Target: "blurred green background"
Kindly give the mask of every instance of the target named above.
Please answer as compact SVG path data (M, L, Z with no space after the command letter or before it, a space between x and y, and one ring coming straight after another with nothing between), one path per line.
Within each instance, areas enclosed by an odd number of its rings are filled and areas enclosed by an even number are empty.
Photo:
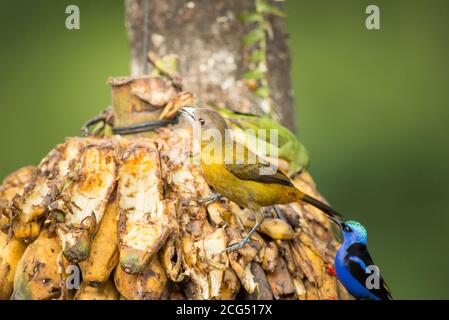
M360 221L368 227L371 253L391 287L395 298L410 299L449 299L449 256L447 248L449 237L449 138L449 58L449 2L409 0L386 1L291 1L286 2L287 22L293 61L292 74L298 111L297 122L301 139L311 152L313 175L321 191L333 205L349 217ZM65 137L77 135L83 122L110 104L110 91L106 83L108 76L129 74L129 55L122 1L1 0L0 23L0 111L0 177L24 165L37 163L51 148ZM81 29L76 31L65 30L65 7L70 4L79 4L81 12ZM366 30L365 25L365 7L370 4L379 5L381 12L381 30Z

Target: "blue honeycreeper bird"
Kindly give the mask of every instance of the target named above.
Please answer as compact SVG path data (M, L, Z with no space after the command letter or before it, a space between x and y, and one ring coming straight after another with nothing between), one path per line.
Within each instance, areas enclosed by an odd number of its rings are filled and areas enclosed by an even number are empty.
M392 299L391 293L387 285L381 276L367 249L367 231L359 222L351 221L341 222L334 217L330 217L340 228L343 234L344 240L337 253L334 261L336 274L338 279L348 291L352 295L357 299L378 300L388 300ZM377 280L371 281L375 276L379 276ZM377 270L373 270L373 267L368 268L373 265Z

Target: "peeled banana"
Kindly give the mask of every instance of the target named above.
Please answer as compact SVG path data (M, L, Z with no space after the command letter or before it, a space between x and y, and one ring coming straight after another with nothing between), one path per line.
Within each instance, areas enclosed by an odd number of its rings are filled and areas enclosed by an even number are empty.
M92 285L102 283L107 281L110 275L118 263L117 223L118 207L116 195L114 193L107 206L102 220L98 230L92 243L89 257L85 260L79 263L83 278L83 282Z
M120 265L126 273L135 274L141 273L148 262L164 243L170 233L170 228L162 193L161 167L158 151L153 143L149 142L145 144L141 143L131 144L122 157L122 161L119 171L119 180L117 188L120 214L119 223L119 237Z
M109 199L116 183L116 152L113 144L106 142L91 143L85 147L81 156L80 165L77 171L78 175L74 180L63 192L58 201L51 204L51 209L64 215L64 222L58 223L56 227L56 231L61 241L65 257L74 264L85 260L89 255L92 239L95 234L102 219Z

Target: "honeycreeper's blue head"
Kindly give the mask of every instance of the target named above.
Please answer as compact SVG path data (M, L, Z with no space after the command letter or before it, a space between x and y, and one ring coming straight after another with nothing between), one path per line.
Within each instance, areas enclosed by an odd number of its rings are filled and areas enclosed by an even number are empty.
M348 243L358 243L367 244L367 232L363 225L358 222L353 220L342 222L336 218L331 216L329 218L335 222L339 226L343 233L344 241Z
M342 222L340 226L343 233L344 239L346 241L348 241L352 243L356 242L366 244L367 242L367 232L363 225L356 221L350 221Z

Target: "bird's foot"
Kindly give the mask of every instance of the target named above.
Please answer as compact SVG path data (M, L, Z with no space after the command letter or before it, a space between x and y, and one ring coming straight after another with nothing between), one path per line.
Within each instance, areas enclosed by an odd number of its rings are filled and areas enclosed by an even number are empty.
M250 242L250 238L247 236L240 241L230 245L224 250L222 251L226 252L230 252L234 251L239 250L245 245L249 243Z
M201 203L208 204L225 198L221 195L217 193L207 197L200 199L197 200L198 203Z
M281 210L274 205L272 207L276 215L279 219L281 219L285 221L286 220L284 216L284 215Z

